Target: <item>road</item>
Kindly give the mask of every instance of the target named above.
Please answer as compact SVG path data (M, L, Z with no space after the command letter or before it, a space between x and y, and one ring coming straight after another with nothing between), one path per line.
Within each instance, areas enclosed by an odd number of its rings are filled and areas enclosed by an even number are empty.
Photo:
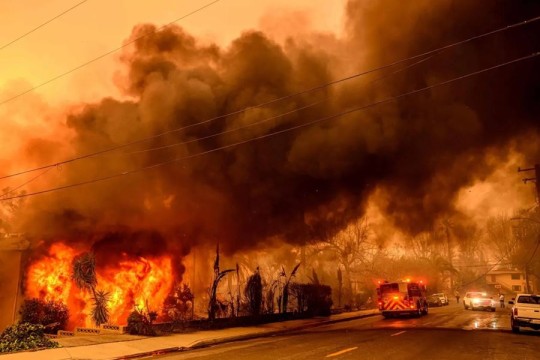
M387 319L377 316L318 327L285 335L224 344L206 348L156 357L160 359L209 359L237 360L318 359L453 359L538 359L540 355L540 333L523 329L520 334L510 333L509 309L497 309L495 313L489 312L464 310L462 306L453 305L430 309L429 315L419 318L409 318Z

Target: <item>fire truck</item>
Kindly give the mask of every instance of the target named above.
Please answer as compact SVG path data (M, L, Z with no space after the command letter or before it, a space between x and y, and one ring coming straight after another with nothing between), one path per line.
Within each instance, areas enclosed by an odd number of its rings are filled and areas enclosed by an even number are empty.
M422 281L412 283L409 279L404 281L392 282L386 281L378 284L377 290L379 311L386 318L401 315L405 315L420 316L428 314L428 306L426 298L426 288Z

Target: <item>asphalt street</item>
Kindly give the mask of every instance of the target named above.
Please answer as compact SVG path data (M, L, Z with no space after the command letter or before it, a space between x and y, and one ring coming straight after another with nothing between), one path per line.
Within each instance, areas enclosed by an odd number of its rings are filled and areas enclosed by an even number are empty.
M429 315L419 318L407 318L385 319L381 316L377 316L314 328L281 336L267 337L246 341L236 342L155 357L161 359L229 359L233 360L320 359L450 359L538 359L540 355L540 333L523 329L519 335L510 332L509 309L498 309L494 312L464 310L461 305L453 305L437 308L430 308Z

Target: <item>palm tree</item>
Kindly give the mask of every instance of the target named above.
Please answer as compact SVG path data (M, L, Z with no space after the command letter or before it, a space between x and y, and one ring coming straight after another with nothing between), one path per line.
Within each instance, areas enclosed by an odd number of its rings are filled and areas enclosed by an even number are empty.
M97 279L95 269L95 256L91 253L83 253L74 259L73 264L73 278L77 286L82 290L86 289L94 292L95 287L97 284Z
M94 307L92 310L92 317L96 325L98 326L107 322L109 318L109 313L107 308L107 304L109 299L109 293L100 290L94 292Z
M282 270L280 274L280 277L282 277L286 280L282 289L282 293L280 298L281 306L281 310L284 315L287 311L288 302L289 298L289 291L290 281L291 281L293 277L295 277L297 271L301 264L301 262L300 261L293 269L291 273L287 279L287 277L285 271L285 270L282 266Z
M75 258L72 265L73 269L73 279L78 287L82 290L88 290L92 292L93 296L94 306L92 310L92 317L96 325L99 326L102 324L107 323L109 316L107 305L109 298L109 293L102 291L96 291L97 281L95 266L95 258L92 253L86 252Z
M210 299L208 307L208 316L209 320L214 320L216 315L217 305L217 290L219 283L222 279L227 273L235 271L234 269L231 269L220 271L220 267L219 265L220 261L219 250L219 242L216 249L216 256L214 264L214 278L210 292Z

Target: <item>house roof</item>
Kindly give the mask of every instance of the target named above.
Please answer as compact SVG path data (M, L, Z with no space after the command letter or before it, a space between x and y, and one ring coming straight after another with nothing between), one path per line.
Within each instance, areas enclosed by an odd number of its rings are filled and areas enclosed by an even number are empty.
M508 269L504 270L505 269L501 269L499 270L493 270L487 273L486 275L494 275L513 274L521 274L524 272L517 270L512 270Z

